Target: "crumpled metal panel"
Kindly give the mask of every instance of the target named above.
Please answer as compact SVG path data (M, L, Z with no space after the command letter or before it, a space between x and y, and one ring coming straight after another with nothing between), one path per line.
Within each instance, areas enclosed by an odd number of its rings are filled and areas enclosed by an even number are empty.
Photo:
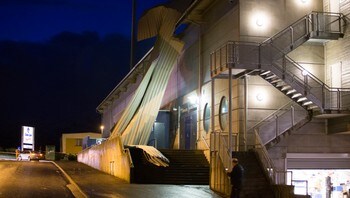
M179 40L173 37L173 33L177 22L181 15L176 9L168 8L161 5L150 10L140 19L139 26L139 39L145 39L157 35L157 39L151 57L154 58L150 68L147 72L144 78L121 118L117 123L110 138L111 139L117 136L121 136L123 141L124 145L147 145L153 124L157 116L171 72L179 54L182 51L183 43Z

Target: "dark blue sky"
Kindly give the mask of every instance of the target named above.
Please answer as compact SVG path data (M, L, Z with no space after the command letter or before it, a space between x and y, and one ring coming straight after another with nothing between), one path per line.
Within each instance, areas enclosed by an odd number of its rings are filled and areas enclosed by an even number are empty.
M132 0L0 0L0 40L9 39L19 41L41 41L46 40L58 33L63 31L67 31L79 33L83 31L97 31L102 36L109 33L120 33L126 36L130 35L131 14ZM167 1L165 0L137 0L137 16L140 17L144 10Z
M100 103L129 71L131 11L131 0L0 0L0 89L1 93L0 102L2 109L0 113L0 148L15 148L20 145L21 126L35 126L35 133L36 149L44 149L46 145L55 145L58 152L61 133L82 132L99 132L100 116L95 109ZM167 1L165 0L137 0L137 16L140 17L144 10ZM137 51L140 57L149 47L138 44Z

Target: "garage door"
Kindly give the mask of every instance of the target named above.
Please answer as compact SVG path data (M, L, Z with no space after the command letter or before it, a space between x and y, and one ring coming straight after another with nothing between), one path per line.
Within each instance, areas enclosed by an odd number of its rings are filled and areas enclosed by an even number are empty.
M312 153L302 154L304 153L288 153L286 157L287 157L287 169L350 169L350 154L346 153L341 153L337 154L331 153L326 154Z

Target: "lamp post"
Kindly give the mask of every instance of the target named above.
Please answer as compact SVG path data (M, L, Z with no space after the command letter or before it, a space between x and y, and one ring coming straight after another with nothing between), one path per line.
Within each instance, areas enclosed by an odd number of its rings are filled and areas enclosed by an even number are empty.
M104 126L105 125L101 125L100 127L101 131L101 134L103 134Z

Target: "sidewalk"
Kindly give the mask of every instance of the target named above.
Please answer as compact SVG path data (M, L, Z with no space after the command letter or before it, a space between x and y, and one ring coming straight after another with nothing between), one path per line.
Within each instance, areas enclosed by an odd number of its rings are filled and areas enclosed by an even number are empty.
M164 198L162 197L171 198L221 198L219 195L210 190L209 186L203 185L167 185L145 184L129 184L118 178L97 170L82 163L74 161L56 161L56 164L64 170L88 197L104 197L127 198Z

